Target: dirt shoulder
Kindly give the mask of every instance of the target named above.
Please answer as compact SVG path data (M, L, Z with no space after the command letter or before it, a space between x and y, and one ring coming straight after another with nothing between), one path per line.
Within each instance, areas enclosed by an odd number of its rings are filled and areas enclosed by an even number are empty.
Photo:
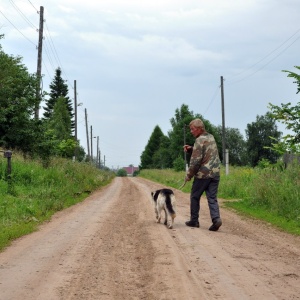
M208 232L210 222L206 199L201 199L201 213L200 228L187 228L184 223L189 217L189 195L174 189L177 200L177 215L173 229L169 230L164 225L156 223L150 192L163 186L141 178L116 178L110 185L94 193L83 202L56 214L50 222L41 226L39 231L24 237L16 241L0 255L0 300L64 299L179 299L300 299L300 238L276 230L265 223L240 217L233 212L221 208L223 224L219 232Z

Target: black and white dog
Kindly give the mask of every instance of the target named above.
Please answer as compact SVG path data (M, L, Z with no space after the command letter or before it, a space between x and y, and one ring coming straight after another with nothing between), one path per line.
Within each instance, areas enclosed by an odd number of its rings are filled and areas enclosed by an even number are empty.
M176 201L175 196L172 190L168 189L161 189L159 190L154 191L156 192L151 192L151 195L154 202L156 215L157 223L160 223L161 219L161 213L163 209L165 213L165 219L164 224L168 226L169 230L173 227L174 219L176 216Z

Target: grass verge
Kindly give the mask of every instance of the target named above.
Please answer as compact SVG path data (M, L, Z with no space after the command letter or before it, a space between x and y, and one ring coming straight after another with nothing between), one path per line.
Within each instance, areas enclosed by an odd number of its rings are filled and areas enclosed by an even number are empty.
M86 163L73 162L65 159L53 159L48 168L44 168L38 161L23 159L22 156L14 155L12 159L12 170L11 179L8 180L6 172L6 159L0 157L0 251L10 244L11 241L19 237L37 230L38 226L45 221L50 219L53 214L58 211L80 202L88 196L88 194L108 184L114 178L115 174L109 171L99 170L90 164Z

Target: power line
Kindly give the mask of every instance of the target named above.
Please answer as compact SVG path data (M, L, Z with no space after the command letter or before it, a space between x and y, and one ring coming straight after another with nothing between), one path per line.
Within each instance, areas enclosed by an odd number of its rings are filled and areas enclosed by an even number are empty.
M51 66L53 70L54 71L55 71L55 67L49 52L48 50L48 46L47 43L44 43L45 47L46 56L47 56Z
M264 68L272 62L277 58L289 48L298 40L300 39L300 36L295 39L294 41L289 44L272 59L270 60L265 64L256 70L242 78L235 81L231 82L232 78L240 75L251 69L256 66L274 53L283 46L297 34L300 32L300 29L297 30L297 31L281 44L273 50L268 54L261 59L250 67L242 71L237 74L232 76L232 77L226 80L229 81L229 84L233 84L244 80L252 76Z
M56 60L62 71L65 75L67 79L67 81L71 87L73 89L74 89L68 78L67 74L64 69L61 63L57 52L52 38L50 32L50 31L47 25L47 22L45 22L47 32L48 32L50 43L49 42L50 46L50 47L54 55L54 57Z
M30 0L28 0L28 1L35 10L38 14L39 13L38 9L35 8L35 7Z
M28 24L36 30L38 31L38 28L28 19L18 7L12 0L9 0L12 5L15 9L22 17Z
M37 45L24 35L11 21L6 17L2 11L0 11L0 12L5 18L18 32L27 40L37 48Z
M209 109L212 104L214 101L217 95L220 88L220 86L218 86L215 91L214 94L207 107L203 114L203 117Z

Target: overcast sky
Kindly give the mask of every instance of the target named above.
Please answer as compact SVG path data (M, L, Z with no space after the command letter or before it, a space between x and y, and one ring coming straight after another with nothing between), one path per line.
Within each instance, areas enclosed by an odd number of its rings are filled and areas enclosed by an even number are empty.
M87 110L89 131L93 127L93 136L99 136L101 158L108 167L138 166L141 154L157 124L166 136L171 127L170 120L175 114L175 110L185 103L194 114L199 113L216 126L222 124L220 78L224 77L225 127L238 128L244 136L247 124L255 122L257 115L264 115L268 110L268 102L277 105L288 102L299 103L296 84L281 70L298 71L294 66L300 66L300 0L294 0L138 0L63 0L0 0L0 33L5 33L5 39L0 42L6 53L21 56L30 73L36 72L39 17L40 6L44 7L43 76L43 90L48 91L58 65L62 70L62 78L68 81L70 99L74 99L74 79L77 83L78 102L83 104L78 107L78 137L82 146L87 147L84 110ZM93 151L96 156L96 137Z

